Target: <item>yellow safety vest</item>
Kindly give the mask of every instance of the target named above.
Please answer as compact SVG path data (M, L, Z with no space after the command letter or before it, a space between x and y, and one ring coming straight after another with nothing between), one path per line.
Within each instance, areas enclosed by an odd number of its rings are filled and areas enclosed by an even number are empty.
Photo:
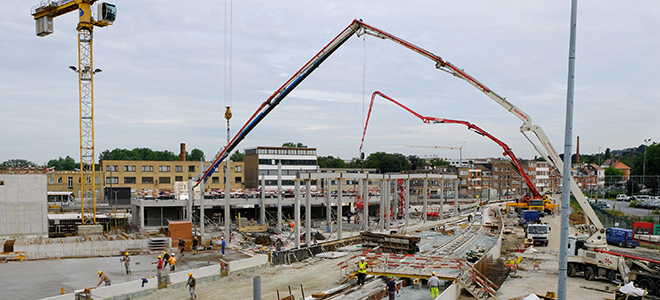
M368 262L359 262L358 265L359 268L358 272L361 273L366 273L367 263Z

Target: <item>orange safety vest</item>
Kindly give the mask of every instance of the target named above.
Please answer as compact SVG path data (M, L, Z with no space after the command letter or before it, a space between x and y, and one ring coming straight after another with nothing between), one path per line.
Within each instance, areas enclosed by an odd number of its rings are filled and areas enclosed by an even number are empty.
M169 261L170 265L174 266L176 263L176 258L174 257L170 257Z

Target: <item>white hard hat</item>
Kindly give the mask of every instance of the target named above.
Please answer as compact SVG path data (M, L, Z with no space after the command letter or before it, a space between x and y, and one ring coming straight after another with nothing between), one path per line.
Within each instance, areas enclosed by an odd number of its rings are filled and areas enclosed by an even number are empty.
M361 260L365 260L366 258L365 257L361 257Z
M171 253L171 256L175 256L175 253Z

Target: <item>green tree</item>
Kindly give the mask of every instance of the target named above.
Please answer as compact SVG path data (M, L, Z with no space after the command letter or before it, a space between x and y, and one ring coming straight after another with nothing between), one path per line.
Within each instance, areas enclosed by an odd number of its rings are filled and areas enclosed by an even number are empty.
M36 167L40 166L39 165L33 162L23 159L10 159L8 160L3 162L0 166L1 167L10 168L8 167L17 168Z
M403 154L398 153L390 154L383 152L376 152L371 154L365 159L364 166L367 168L374 168L379 169L380 173L395 172L399 172L411 169L411 164Z
M617 169L613 167L606 167L605 170L605 176L606 176L610 177L611 182L620 182L624 173L622 170Z
M612 158L612 154L610 148L606 148L605 152L602 158L603 160L604 161Z
M244 155L237 150L234 154L231 155L230 160L234 162L241 162L243 161L243 157Z
M175 161L180 160L180 156L168 150L160 151L154 151L150 149L146 148L134 148L133 150L121 149L117 148L111 151L107 150L100 153L99 158L101 160L117 160L156 161Z
M292 147L290 148L302 147L304 146L303 143L300 142L296 143L290 142L286 142L282 144L282 147Z
M75 162L75 160L69 156L65 158L60 157L57 159L53 159L49 161L47 165L50 169L50 167L55 167L55 170L62 171L72 171L80 168L80 164Z
M438 158L433 158L432 160L431 158L430 164L435 167L442 166L446 166L450 163L442 159Z
M186 161L203 161L205 160L205 156L203 151L196 148L191 151L189 157L188 155Z
M347 168L346 163L342 159L338 157L336 158L332 156L319 156L318 159L318 164L320 168Z

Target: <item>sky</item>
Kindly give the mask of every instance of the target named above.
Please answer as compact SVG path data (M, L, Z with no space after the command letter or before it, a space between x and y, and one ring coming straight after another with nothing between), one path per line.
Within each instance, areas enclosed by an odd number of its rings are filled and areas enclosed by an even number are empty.
M112 26L94 29L94 67L104 70L94 77L94 109L96 158L103 150L143 148L179 153L179 143L186 143L188 151L200 148L210 160L227 142L225 107L230 105L233 113L230 125L232 137L264 101L356 18L427 50L456 65L531 116L533 123L542 127L559 153L564 149L570 14L571 1L389 1L194 1L117 1L117 18ZM522 122L491 99L462 80L436 69L432 61L388 40L353 36L287 97L237 147L241 150L258 146L279 146L285 142L301 143L317 149L318 156L330 155L347 159L358 156L365 115L372 92L380 91L426 116L463 120L476 124L509 145L518 158L533 158L537 153L519 129ZM658 115L660 66L660 2L654 0L626 1L580 1L578 5L573 136L580 136L580 154L640 146L645 138L660 141L660 119ZM78 77L67 66L77 65L77 17L74 12L55 18L53 35L37 37L30 9L40 1L0 1L0 108L0 161L23 158L43 165L53 158L70 156L79 161ZM379 151L448 158L503 157L500 146L460 125L422 123L419 119L383 99L376 100L365 142L364 153ZM462 150L415 148L411 146L458 147L465 142Z

